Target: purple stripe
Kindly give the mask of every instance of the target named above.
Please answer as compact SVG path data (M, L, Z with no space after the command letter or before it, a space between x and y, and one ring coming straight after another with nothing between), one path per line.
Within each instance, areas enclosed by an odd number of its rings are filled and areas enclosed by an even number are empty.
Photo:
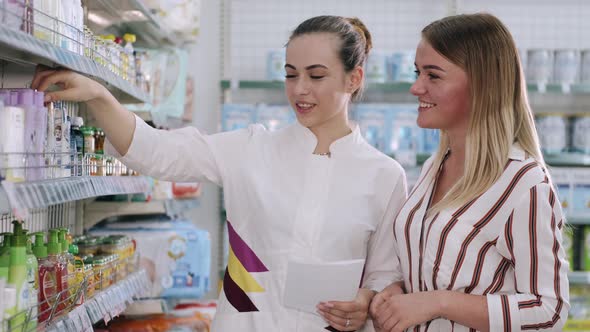
M244 267L248 272L267 272L268 270L266 267L252 250L243 240L236 232L231 224L228 219L227 224L229 239L230 246L238 259Z
M242 312L254 312L259 311L257 308L246 294L232 279L226 268L223 284L224 293L229 302L237 311Z

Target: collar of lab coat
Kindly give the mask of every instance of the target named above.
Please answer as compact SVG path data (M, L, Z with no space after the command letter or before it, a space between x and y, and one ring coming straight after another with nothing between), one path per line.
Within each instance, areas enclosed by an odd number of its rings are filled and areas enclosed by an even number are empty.
M348 123L351 127L352 131L351 133L334 141L330 147L331 157L337 157L353 151L353 147L357 146L363 142L363 138L358 125L354 123ZM305 127L296 120L295 125L297 133L303 138L301 142L305 151L310 151L312 154L317 144L317 138L309 128Z

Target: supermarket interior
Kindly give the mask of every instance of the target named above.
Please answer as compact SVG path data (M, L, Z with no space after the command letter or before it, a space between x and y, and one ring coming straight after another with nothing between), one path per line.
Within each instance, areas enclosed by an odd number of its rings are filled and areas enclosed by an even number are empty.
M590 0L297 0L0 0L0 331L447 331L504 330L590 331L590 36ZM431 172L432 160L440 164L431 196L450 202L438 186L440 173L455 157L451 150L448 127L423 125L426 119L444 121L430 114L452 98L443 94L452 76L436 66L419 67L428 57L466 73L467 69L436 47L455 47L465 40L431 48L423 28L446 17L490 12L506 26L514 41L517 67L524 76L522 94L530 105L540 151L534 164L544 172L549 198L545 201L542 183L519 189L523 181L533 181L533 171L514 179L498 208L470 202L445 225L430 198L413 208L412 197ZM406 297L421 293L468 293L486 306L464 304L464 316L440 312L395 329L387 325L396 315L394 303L421 313L419 302L405 302L385 287L397 283ZM303 27L303 22L315 16L336 21L368 49L368 35L349 17L357 17L370 33L372 50L351 69L341 69L343 53L328 48L341 42L308 40L325 34L340 35L325 24ZM307 63L322 50L328 50L347 81L361 76L362 97L350 102L357 92L327 91L340 83L319 55ZM334 121L342 113L346 132L321 145L321 126L309 121ZM503 61L499 51L484 48L462 53ZM340 111L313 118L320 99ZM490 86L471 96L499 96L490 78ZM516 210L520 191L530 200L524 212ZM506 164L504 173L516 167L512 155ZM423 41L436 56L425 57ZM502 182L503 163L494 181ZM313 152L300 152L316 141ZM485 325L475 320L479 308ZM482 27L481 39L492 30ZM442 70L442 79L431 72Z

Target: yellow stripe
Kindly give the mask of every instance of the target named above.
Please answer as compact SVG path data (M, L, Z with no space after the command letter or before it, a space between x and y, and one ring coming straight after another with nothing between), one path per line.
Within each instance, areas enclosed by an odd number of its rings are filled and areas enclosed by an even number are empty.
M245 292L263 292L266 290L261 286L258 283L244 267L235 255L232 249L230 248L228 260L228 271L233 281Z

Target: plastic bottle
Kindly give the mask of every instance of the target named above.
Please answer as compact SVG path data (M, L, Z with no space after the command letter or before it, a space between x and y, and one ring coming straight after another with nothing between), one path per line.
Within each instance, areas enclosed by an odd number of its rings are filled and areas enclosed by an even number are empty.
M65 265L66 269L67 277L66 275L67 292L65 292L65 305L72 305L73 295L71 291L74 289L75 277L75 265L74 256L69 252L69 248L70 244L68 240L68 230L60 227L58 237L61 247L61 255Z
M34 114L35 118L33 122L34 128L33 133L36 137L35 141L35 145L32 149L35 154L34 159L34 166L38 167L36 172L39 179L46 179L46 169L43 167L45 163L43 153L45 148L47 137L47 109L44 105L44 93L42 92L34 91L35 107L36 110Z
M23 230L22 234L26 238L27 246L26 257L27 277L27 281L29 285L29 302L26 308L30 308L30 315L29 322L27 325L27 331L34 330L33 327L37 327L37 321L38 311L37 309L39 293L39 284L38 265L38 261L32 250L32 242L27 234L27 232Z
M37 38L51 43L57 46L55 38L56 38L54 31L57 31L57 27L56 24L58 1L54 0L35 0L35 9L36 13L35 18L34 34Z
M74 175L78 176L82 175L82 169L81 165L83 157L84 140L84 136L80 128L83 126L83 118L79 117L74 117L72 123L70 134L70 142L71 152L73 155Z
M25 164L23 156L25 149L25 112L23 108L17 107L19 95L17 91L10 91L4 94L5 98L3 111L0 114L0 136L1 152L6 153L2 165L5 169L5 178L12 182L21 182L25 180L25 173L24 168Z
M40 179L36 162L35 148L37 145L37 139L35 123L36 122L37 110L35 104L35 91L28 89L17 90L18 96L18 104L15 106L22 108L24 111L25 124L24 135L25 153L26 151L25 160L25 177L27 181L32 181Z
M41 315L49 315L53 307L57 305L56 314L57 314L64 310L65 306L63 293L62 292L67 289L67 275L66 266L61 255L61 245L59 242L58 237L59 231L54 229L50 230L47 246L48 253L47 264L43 264L40 269L45 269L41 281L41 290L42 298ZM55 296L58 294L62 294L61 296Z
M133 45L136 41L136 35L132 34L124 34L123 38L125 42L124 50L127 55L128 61L128 79L132 84L136 84L136 70L135 55L135 51Z
M9 256L9 251L12 234L13 233L6 232L8 233L2 233L3 238L2 247L0 247L0 278L8 279L9 260L10 254Z
M52 264L48 259L48 253L47 248L44 244L44 238L45 234L41 232L31 234L35 236L35 240L33 245L32 250L38 262L38 277L40 290L38 294L39 310L38 321L42 322L46 321L49 317L50 313L50 308L45 299L43 295L43 289L46 285L43 284L43 280L45 279L45 274L52 268ZM55 284L53 286L55 289Z
M57 165L57 159L55 155L55 143L56 143L54 122L55 112L55 106L53 102L52 102L47 105L46 120L46 129L47 127L45 146L44 145L45 159L45 164L47 167L46 178L55 178L55 174L53 166Z
M22 232L22 225L17 221L13 221L15 231L11 240L9 266L8 284L12 285L16 290L16 303L12 306L5 309L5 317L9 317L9 325L11 331L25 331L26 313L25 309L27 309L29 304L29 285L27 281L26 250L26 237Z

